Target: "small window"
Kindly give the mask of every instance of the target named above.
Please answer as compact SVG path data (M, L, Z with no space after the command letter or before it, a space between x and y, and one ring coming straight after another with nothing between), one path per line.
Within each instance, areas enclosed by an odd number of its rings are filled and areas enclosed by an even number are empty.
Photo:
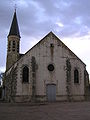
M19 42L17 42L17 52L19 52Z
M11 41L9 41L8 44L8 46L11 46Z
M29 82L29 70L27 66L26 65L23 69L23 75L22 76L24 84L25 83Z
M13 41L13 45L15 45L15 41Z
M8 52L10 52L10 48L12 47L8 47Z
M15 41L13 41L13 48L15 48Z
M10 51L11 47L11 41L9 41L8 44L8 51Z
M52 44L51 42L50 47L53 48L54 46L53 42Z
M74 83L79 83L79 73L77 69L75 69L74 72Z
M13 48L12 51L15 51L15 48Z
M48 70L51 71L55 70L54 69L54 65L53 64L49 64L48 66Z

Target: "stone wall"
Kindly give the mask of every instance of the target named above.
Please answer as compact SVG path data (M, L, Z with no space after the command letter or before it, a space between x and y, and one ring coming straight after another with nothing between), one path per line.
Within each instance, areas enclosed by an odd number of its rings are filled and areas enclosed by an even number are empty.
M6 84L6 95L8 100L27 101L36 101L36 100L41 101L47 101L47 88L46 86L51 84L55 84L56 86L56 100L58 101L62 101L69 100L67 101L78 100L84 100L85 90L84 75L84 71L86 67L84 63L66 46L54 35L51 32L49 35L44 38L36 45L32 48L18 61L17 62L17 67L14 67L15 65L11 69L9 73L9 70L6 74L7 79ZM23 66L27 66L29 70L29 79L28 83L23 83L22 80L22 72ZM78 68L79 74L80 74L79 77L80 80L78 84L75 84L74 81L74 72L75 68ZM54 69L53 70L49 70L48 66L51 65L52 65Z
M84 93L84 73L85 65L73 52L69 50L69 48L62 43L57 37L52 34L48 35L50 36L47 36L36 45L21 58L18 62L18 79L17 95L22 96L24 95L39 96L35 98L42 101L42 97L40 96L44 96L43 99L43 100L47 100L46 89L46 85L49 84L55 84L56 86L56 99L59 100L67 100L67 99L71 101L73 98L78 100L80 95L80 100L83 99ZM29 83L27 84L23 84L22 81L22 73L21 75L22 67L23 65L27 65L29 69L30 73L29 79ZM77 68L78 68L80 73L80 80L79 84L74 84L74 69ZM35 65L39 67L38 68L35 72L35 68L32 72L32 55L35 60L33 62L38 65ZM48 65L50 65L51 63L54 67L54 69L53 71L49 71L48 69ZM31 87L27 87L29 89L26 93L26 88L25 86L29 86Z
M8 101L13 101L14 103L14 98L16 94L17 88L17 67L14 68L13 66L10 71L5 73L5 80L4 84L5 88L5 100Z

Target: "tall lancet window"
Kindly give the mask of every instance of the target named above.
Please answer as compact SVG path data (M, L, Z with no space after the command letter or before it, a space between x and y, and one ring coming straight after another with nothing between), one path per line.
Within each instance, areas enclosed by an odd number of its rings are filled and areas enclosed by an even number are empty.
M22 80L23 78L22 82L25 83L29 82L29 69L26 65L23 69Z
M17 52L19 52L19 40L17 43Z
M16 45L15 41L13 41L12 51L15 51L15 45Z
M79 73L78 69L75 69L74 72L74 83L79 83Z

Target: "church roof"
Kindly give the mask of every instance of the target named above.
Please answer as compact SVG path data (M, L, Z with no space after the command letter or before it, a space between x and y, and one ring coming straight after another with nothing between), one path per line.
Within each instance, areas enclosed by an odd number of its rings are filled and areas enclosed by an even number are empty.
M34 49L34 47L41 43L42 41L45 40L45 38L50 37L50 36L54 36L58 40L58 42L62 44L62 47L64 47L65 49L68 50L70 54L72 54L74 57L69 59L76 59L77 58L77 60L79 60L81 63L83 63L83 65L85 65L86 66L86 64L75 54L52 31L47 34L47 35L43 38L36 44L24 54L20 55L20 58L17 61L19 61L21 58L25 57L26 54L28 54L31 50ZM62 57L65 58L65 57ZM75 57L77 57L75 58Z
M15 10L14 14L11 26L9 33L8 37L9 36L11 35L15 35L19 37L20 37L20 34L18 24L16 12Z
M46 37L50 36L54 36L58 41L58 42L62 43L62 46L66 49L73 55L86 66L86 64L73 52L60 40L52 31L50 32L43 38L36 44L23 55L23 58L28 52L32 51L30 50L32 49L43 41ZM74 59L73 57L72 59Z

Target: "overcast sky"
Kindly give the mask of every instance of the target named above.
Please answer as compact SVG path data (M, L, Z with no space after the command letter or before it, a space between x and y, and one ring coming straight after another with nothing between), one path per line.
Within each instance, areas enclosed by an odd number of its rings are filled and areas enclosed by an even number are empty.
M53 31L75 54L87 65L87 69L90 75L90 54L89 56L90 50L90 0L0 0L0 72L3 71L5 71L6 60L7 44L7 38L12 20L15 8L15 4L16 2L17 10L17 16L20 32L21 38L21 42L20 47L21 45L20 51L21 53L25 53L28 50L34 45L47 34L51 31Z

